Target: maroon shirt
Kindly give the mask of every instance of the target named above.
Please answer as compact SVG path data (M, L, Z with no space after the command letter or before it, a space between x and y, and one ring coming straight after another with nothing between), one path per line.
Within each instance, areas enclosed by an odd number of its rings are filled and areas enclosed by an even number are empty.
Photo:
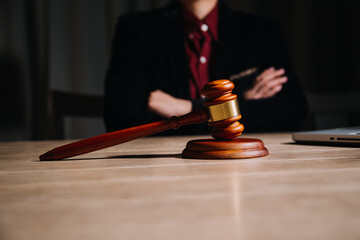
M182 11L184 21L185 45L186 53L188 57L190 73L189 86L190 84L190 95L192 99L199 99L201 96L200 92L204 85L209 82L210 79L209 74L210 70L214 63L214 52L215 44L218 40L218 3L214 8L203 20L199 20L195 15L184 7Z

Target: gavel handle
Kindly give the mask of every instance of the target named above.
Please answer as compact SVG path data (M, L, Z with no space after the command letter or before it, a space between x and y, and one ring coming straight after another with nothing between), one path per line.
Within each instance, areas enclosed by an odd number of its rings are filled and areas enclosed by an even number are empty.
M173 117L167 120L160 121L139 126L129 128L113 132L108 133L93 137L81 140L65 145L55 148L40 156L40 160L58 160L75 156L87 153L109 147L122 143L136 139L142 137L147 136L164 131L170 129L176 129L181 126L191 124L199 123L207 121L209 117L208 111L205 109L200 110L192 112L182 116L178 117Z

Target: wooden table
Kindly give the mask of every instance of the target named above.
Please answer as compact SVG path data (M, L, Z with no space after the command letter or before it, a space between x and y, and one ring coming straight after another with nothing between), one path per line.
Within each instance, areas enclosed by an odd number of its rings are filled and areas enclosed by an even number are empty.
M57 239L195 239L292 239L360 239L360 148L353 148L299 145L292 144L291 134L262 134L260 135L245 135L262 139L270 152L269 156L255 159L235 160L203 160L181 159L180 154L190 137L158 137L144 138L68 160L40 162L37 157L46 151L70 141L11 142L0 144L0 238L5 240L20 239L52 240Z

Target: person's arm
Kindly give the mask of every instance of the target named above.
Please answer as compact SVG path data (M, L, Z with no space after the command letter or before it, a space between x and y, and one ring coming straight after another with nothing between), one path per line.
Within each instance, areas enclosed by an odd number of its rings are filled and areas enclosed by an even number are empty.
M251 88L244 92L243 96L245 100L255 100L269 98L273 97L275 95L282 90L283 84L287 83L287 78L285 74L285 70L283 68L277 69L273 68L275 67L270 67L262 72L259 76L257 76Z
M262 42L263 66L263 70L260 74L254 81L252 87L243 93L240 99L239 103L243 118L241 121L244 123L245 129L252 132L269 131L288 131L299 130L303 126L307 113L307 102L305 96L292 68L290 58L286 46L285 41L279 26L275 22L265 27Z
M112 54L109 67L106 74L105 85L105 95L104 118L107 131L113 131L137 125L143 124L145 119L147 119L147 83L143 75L143 61L141 53L141 45L139 41L139 37L137 32L137 28L133 26L133 20L127 16L120 17L116 29L115 36L113 41Z
M149 49L144 49L149 43L144 43L144 38L141 34L143 25L139 23L141 19L137 21L132 14L131 16L124 16L119 18L113 42L111 61L106 75L105 84L105 105L104 118L107 131L113 131L156 121L173 116L179 116L202 107L203 105L201 100L190 100L177 98L161 90L155 90L157 85L149 79L145 64L149 64L148 55L143 53Z
M164 92L161 90L156 90L152 92L149 94L148 105L149 110L165 118L169 118L173 116L179 116L184 115L190 112L191 112L193 103L189 100L184 99L176 98L169 94Z

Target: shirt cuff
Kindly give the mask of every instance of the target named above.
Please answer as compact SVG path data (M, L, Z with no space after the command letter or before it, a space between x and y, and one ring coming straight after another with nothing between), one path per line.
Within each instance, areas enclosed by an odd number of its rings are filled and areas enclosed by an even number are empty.
M203 103L204 101L200 99L196 99L198 100L191 100L192 104L192 111L197 110L204 108L204 104Z

